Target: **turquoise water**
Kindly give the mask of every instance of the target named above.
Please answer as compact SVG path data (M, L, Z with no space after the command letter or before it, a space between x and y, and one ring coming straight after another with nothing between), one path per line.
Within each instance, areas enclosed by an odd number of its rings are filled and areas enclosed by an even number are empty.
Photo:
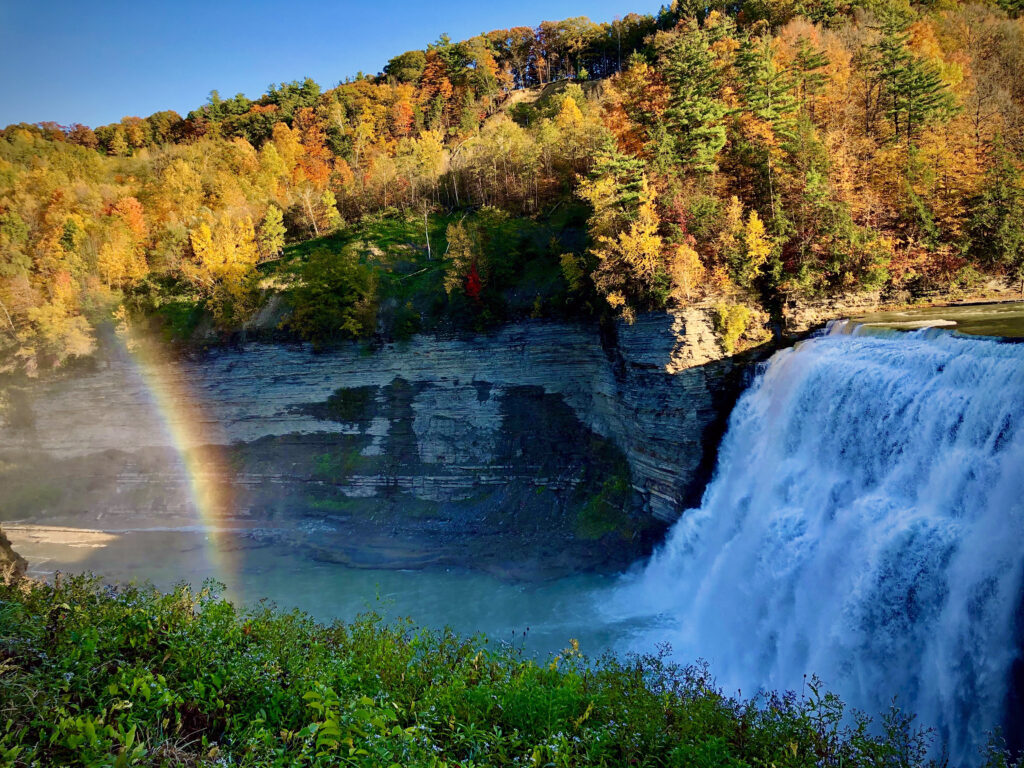
M102 543L68 543L57 533L16 524L8 532L17 549L30 561L30 575L50 579L55 571L67 573L93 572L114 583L148 582L165 589L184 580L198 587L208 578L226 584L225 595L240 603L252 604L264 599L285 608L298 608L324 621L351 619L371 611L388 620L409 619L416 625L434 628L449 626L464 635L483 633L493 642L508 642L540 656L559 652L574 638L579 640L584 651L595 656L613 647L623 632L613 622L597 621L597 601L617 583L614 577L583 574L541 583L513 583L471 570L387 570L355 569L336 564L316 561L276 544L260 546L245 536L233 536L236 549L215 563L211 558L207 532L193 525L170 529L155 525L109 535Z

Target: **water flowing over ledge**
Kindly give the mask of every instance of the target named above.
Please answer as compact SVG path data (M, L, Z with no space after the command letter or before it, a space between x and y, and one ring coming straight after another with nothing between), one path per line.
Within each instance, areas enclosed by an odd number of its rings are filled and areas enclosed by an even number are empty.
M1024 554L1024 345L966 338L932 329L901 333L837 323L824 334L777 353L738 402L719 452L717 470L699 508L683 515L663 547L641 571L625 580L604 609L609 619L631 623L644 619L647 629L634 633L629 645L640 650L668 640L679 659L706 658L725 690L801 689L805 674L816 673L854 707L873 714L885 709L896 694L899 707L919 714L921 724L931 726L954 764L972 763L989 730L1004 724L1013 665L1019 654L1018 617Z

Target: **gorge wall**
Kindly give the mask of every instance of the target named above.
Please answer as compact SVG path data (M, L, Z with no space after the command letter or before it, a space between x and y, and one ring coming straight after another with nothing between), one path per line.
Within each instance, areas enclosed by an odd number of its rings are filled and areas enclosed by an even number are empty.
M278 541L305 548L316 557L363 567L475 566L513 578L554 576L571 571L620 569L647 551L684 507L698 502L725 418L741 387L746 358L723 358L705 312L691 310L674 314L652 314L613 329L535 321L513 324L489 335L466 339L420 336L370 352L354 345L318 355L301 346L257 344L215 349L199 357L139 366L137 357L111 349L89 370L57 380L8 385L0 432L0 484L6 491L0 522L45 519L49 524L125 529L138 525L194 524L196 486L220 486L231 499L215 524L245 530L238 547Z

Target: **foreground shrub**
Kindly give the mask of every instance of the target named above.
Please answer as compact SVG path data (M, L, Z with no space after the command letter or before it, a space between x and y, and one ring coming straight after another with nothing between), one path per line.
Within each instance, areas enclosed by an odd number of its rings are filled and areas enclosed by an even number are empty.
M913 766L926 764L927 735L913 728L912 719L893 710L876 729L862 716L844 717L842 703L811 682L803 696L790 694L747 701L724 696L702 666L674 667L662 655L587 661L573 641L563 653L542 664L507 646L493 647L484 639L417 630L405 623L390 625L371 615L349 624L321 625L300 612L284 612L265 606L240 611L216 595L213 583L198 592L182 586L167 594L141 587L110 588L87 576L47 584L0 585L0 765L124 766L135 765L318 766Z

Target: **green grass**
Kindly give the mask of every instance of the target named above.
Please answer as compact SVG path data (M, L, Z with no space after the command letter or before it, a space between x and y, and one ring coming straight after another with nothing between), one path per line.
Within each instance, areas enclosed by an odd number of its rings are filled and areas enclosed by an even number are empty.
M317 278L307 270L330 264L314 254L342 254L374 272L377 319L374 330L391 339L404 339L417 332L443 327L477 330L514 318L574 312L569 308L559 260L562 251L583 248L585 211L569 203L555 209L544 219L514 218L490 209L430 215L427 220L432 252L428 258L423 216L395 211L362 218L336 234L287 246L280 259L259 266L263 282L287 293L293 306L302 302L301 281ZM461 221L470 229L486 278L485 294L477 304L461 296L448 297L442 282L448 265L446 231L450 224ZM374 324L366 324L366 334Z
M627 510L631 492L630 482L628 473L621 473L608 478L603 484L600 491L587 501L579 510L576 521L576 531L579 536L589 539L599 539L607 534L616 533L627 539L632 533L632 520Z
M401 273L407 274L431 263L427 258L423 218L413 215L403 216L394 211L391 215L368 216L336 233L287 246L279 259L260 265L261 274L271 275L280 273L298 275L311 254L322 249L338 252L347 247L353 247L360 251L361 260L377 267L384 273L397 270ZM453 216L432 215L427 219L435 262L444 252L446 244L444 233Z
M405 623L387 625L371 615L351 623L319 624L300 612L282 612L264 605L241 611L215 595L211 585L197 593L184 586L166 594L140 587L109 588L82 576L51 585L0 585L0 766L462 766L894 766L923 766L926 738L895 710L880 721L879 736L871 736L865 718L855 716L844 726L842 703L811 682L802 695L771 696L750 702L722 695L704 667L675 667L658 656L588 661L571 642L561 655L538 663L509 647L445 632L419 631ZM1006 764L993 752L990 765Z

